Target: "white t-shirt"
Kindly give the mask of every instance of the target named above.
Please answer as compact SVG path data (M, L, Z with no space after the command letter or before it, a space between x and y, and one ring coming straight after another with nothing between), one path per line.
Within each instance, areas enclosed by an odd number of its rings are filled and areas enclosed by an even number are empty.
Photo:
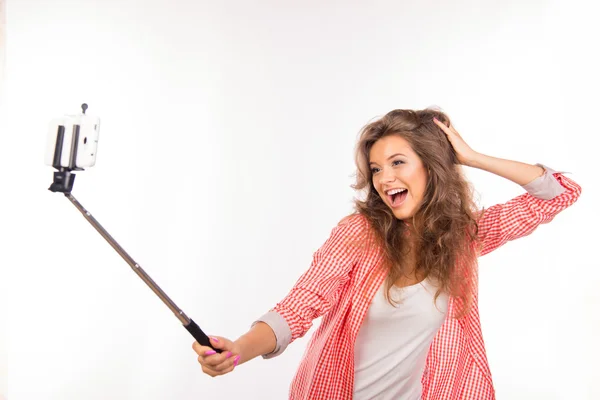
M368 310L357 337L355 345L355 367L354 400L421 400L422 386L421 380L431 342L445 319L448 307L448 295L442 294L438 297L435 305L433 301L437 288L427 279L417 284L401 288L391 287L391 299L402 301L393 307L384 296L385 283L377 292Z

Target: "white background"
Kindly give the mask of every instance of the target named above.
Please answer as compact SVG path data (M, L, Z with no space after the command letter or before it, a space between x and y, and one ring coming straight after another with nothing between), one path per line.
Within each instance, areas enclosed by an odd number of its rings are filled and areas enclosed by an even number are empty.
M184 399L284 399L310 333L290 346L283 356L269 361L257 359L216 380L202 374L191 345L194 340L143 282L62 195L48 191L53 169L43 165L47 124L52 118L77 111L84 101L102 119L97 166L77 174L73 193L144 269L205 332L235 338L286 294L340 218L352 211L353 148L360 127L394 108L443 107L472 148L494 156L547 165L569 173L584 188L580 200L549 224L481 259L481 319L498 399L599 399L600 313L598 242L598 70L598 6L580 1L343 1L8 0L6 64L2 110L2 277L1 391L9 400ZM517 185L481 171L468 170L483 207L507 200L523 192Z

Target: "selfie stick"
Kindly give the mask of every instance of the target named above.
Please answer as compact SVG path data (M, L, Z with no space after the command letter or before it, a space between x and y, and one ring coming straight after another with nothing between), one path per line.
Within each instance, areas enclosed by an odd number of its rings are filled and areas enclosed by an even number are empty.
M210 342L208 337L193 320L188 317L167 295L152 279L129 255L100 224L76 199L71 193L75 177L74 170L84 170L81 168L77 168L74 161L76 156L79 131L79 126L76 125L74 130L70 158L69 167L62 167L60 164L65 126L59 126L57 133L57 139L54 154L53 167L59 171L54 172L54 181L48 189L53 192L61 192L69 199L88 221L121 256L129 265L133 270L167 306L175 315L188 331L196 340L201 345L213 348L216 352L221 353L221 349L214 349ZM84 114L87 108L87 104L82 104L82 110Z

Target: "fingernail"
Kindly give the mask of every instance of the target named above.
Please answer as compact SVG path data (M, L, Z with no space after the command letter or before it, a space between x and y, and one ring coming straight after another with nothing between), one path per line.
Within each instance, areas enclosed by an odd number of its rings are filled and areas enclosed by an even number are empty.
M227 356L226 358L230 358L232 354L233 353L229 352L228 351Z
M213 337L210 338L212 339L216 342L220 342L219 341L217 338Z
M216 351L212 350L205 352L205 355L211 355L216 354Z
M239 355L235 358L234 362L234 366L238 366L237 365L241 356Z

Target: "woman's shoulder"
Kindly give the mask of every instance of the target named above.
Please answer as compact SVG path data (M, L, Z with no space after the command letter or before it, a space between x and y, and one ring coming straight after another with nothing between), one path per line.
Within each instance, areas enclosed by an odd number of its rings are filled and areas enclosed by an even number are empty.
M368 220L363 214L356 212L348 215L341 219L337 224L336 228L340 227L351 228L363 231L368 230L369 224Z
M371 240L372 232L368 218L360 213L356 212L346 216L340 220L334 228L332 233L336 236L345 238L350 243L354 245L361 244L361 245Z
M380 255L381 249L379 245L374 231L368 217L358 212L354 212L341 219L333 230L332 237L337 238L337 243L348 252L364 260L370 257L376 257Z

